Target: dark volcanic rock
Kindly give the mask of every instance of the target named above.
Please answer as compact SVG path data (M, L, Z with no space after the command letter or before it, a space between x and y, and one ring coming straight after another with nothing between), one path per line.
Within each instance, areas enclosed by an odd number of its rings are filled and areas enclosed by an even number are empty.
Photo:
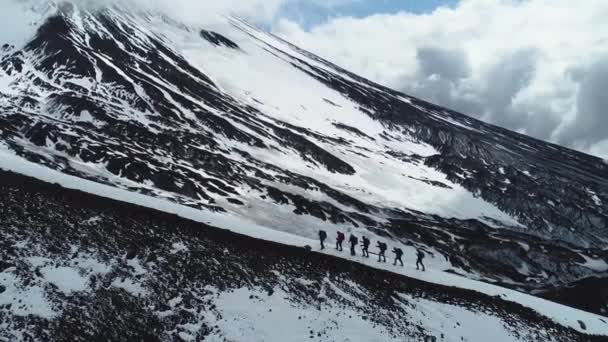
M239 49L239 47L236 43L222 35L218 33L211 31L205 30L201 30L200 33L201 37L202 37L210 42L215 45L219 46L223 46L234 49Z
M601 314L608 317L608 279L595 277L591 277L574 282L574 283L564 287L540 291L537 295L553 301L559 302L563 304L580 308L587 311Z

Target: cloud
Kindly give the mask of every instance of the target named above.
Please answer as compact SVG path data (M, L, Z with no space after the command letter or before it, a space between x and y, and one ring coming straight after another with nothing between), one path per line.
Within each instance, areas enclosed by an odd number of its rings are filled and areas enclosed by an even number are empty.
M295 22L283 19L274 26L274 31L297 44L371 79L391 87L432 101L507 128L608 158L608 130L603 129L608 123L608 98L601 93L608 83L608 2L601 0L591 0L575 3L569 0L463 0L451 8L440 8L431 13L418 15L411 13L379 14L361 18L344 17L328 19L325 23L306 29Z
M36 12L42 12L44 8L39 8L42 2L36 4L24 1L11 0L2 2L0 13L0 23L2 23L2 28L0 31L0 45L7 43L12 44L17 44L24 41L35 33L37 27L36 23L36 19L41 17L40 13L37 16Z
M137 2L140 5L154 8L169 14L176 18L192 23L200 23L201 18L212 18L219 14L223 15L230 14L238 15L257 22L262 22L271 20L275 17L286 0L223 0L219 1L191 0L129 0Z
M278 14L280 10L288 0L223 0L219 1L201 0L67 0L77 5L89 8L102 8L109 5L133 6L139 9L159 12L185 23L198 25L217 20L223 15L235 14L257 23L272 21ZM31 36L41 18L45 18L50 8L49 4L62 2L65 0L1 0L0 21L2 25L0 32L0 43L18 43Z
M450 50L436 47L418 47L416 57L419 62L422 76L427 77L434 75L438 75L451 80L456 80L467 77L471 74L471 69L465 52L461 49Z
M577 114L575 118L566 124L558 134L558 138L560 142L584 148L590 148L593 146L595 149L604 150L600 147L608 144L608 97L606 93L608 86L608 56L602 58L598 58L598 61L591 65L579 82L580 86L577 99ZM597 147L594 145L600 143Z

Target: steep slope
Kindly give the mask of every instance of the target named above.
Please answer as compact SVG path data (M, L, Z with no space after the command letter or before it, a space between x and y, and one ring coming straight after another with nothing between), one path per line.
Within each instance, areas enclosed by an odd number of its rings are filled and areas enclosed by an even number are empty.
M313 239L320 226L332 234L339 229L403 244L409 254L418 246L429 253L434 267L528 291L556 290L590 276L605 277L608 270L607 240L608 167L602 160L501 129L374 84L233 17L213 28L189 27L160 15L114 7L92 11L66 3L49 7L57 12L44 18L35 36L19 45L5 45L0 53L0 133L2 150L64 173L244 221L262 227ZM597 313L608 308L599 305Z
M347 340L383 341L481 341L490 339L498 341L599 341L606 337L584 334L585 330L608 332L608 322L589 313L577 321L577 329L565 327L520 304L474 291L432 284L295 247L250 238L164 213L63 188L12 173L0 172L0 189L4 195L0 208L4 238L0 242L0 340L82 341L99 340L132 341L204 340L215 341L324 341ZM563 308L569 315L576 310Z

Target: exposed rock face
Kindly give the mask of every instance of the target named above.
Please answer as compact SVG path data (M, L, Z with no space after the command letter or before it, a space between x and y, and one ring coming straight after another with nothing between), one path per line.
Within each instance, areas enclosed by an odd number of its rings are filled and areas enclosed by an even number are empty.
M224 36L216 32L204 30L201 30L200 35L205 39L217 46L222 47L222 46L234 49L238 49L239 48L238 44L237 44Z
M321 225L328 230L353 230L426 249L433 258L446 259L445 266L463 274L530 292L562 288L588 277L605 277L608 270L608 179L608 165L597 158L511 132L377 85L239 20L231 19L225 33L187 27L164 18L112 8L92 12L69 4L57 7L57 13L43 21L34 37L20 46L3 46L0 50L0 148L61 172L213 212L247 218L271 228L313 238Z
M590 277L575 282L565 287L556 287L558 288L542 291L537 293L538 295L553 301L561 302L567 305L578 307L587 311L600 313L605 316L608 315L608 282L606 278Z

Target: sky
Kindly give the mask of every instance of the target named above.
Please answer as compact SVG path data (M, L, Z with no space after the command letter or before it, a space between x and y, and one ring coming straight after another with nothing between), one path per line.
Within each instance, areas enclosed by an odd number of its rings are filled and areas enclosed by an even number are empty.
M413 96L419 97L512 130L573 148L608 159L608 97L603 89L608 89L608 19L608 1L603 0L275 0L128 0L143 6L156 8L192 24L202 24L218 13L237 14L298 45L362 76ZM0 42L25 31L20 25L24 20L10 11L12 3L39 3L48 0L1 0L0 22L5 23L0 31ZM123 0L71 0L99 4Z
M308 29L335 18L348 16L358 18L364 18L368 16L380 13L397 13L403 11L420 14L431 12L438 7L443 6L452 6L457 4L458 0L332 0L292 0L284 3L279 10L278 18L286 18L297 22L304 27Z

